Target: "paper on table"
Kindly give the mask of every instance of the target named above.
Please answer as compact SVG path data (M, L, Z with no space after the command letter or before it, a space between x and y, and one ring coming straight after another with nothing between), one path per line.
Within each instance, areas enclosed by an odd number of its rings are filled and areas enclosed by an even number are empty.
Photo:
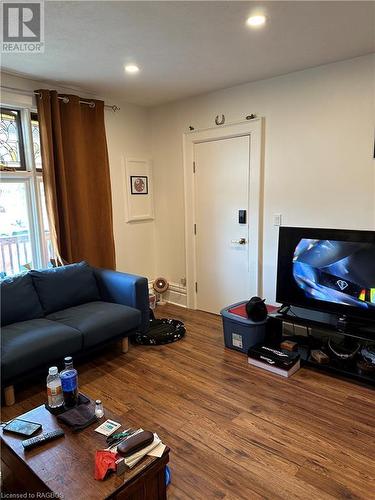
M156 457L160 458L163 454L166 447L161 441L160 443L147 454L150 456Z

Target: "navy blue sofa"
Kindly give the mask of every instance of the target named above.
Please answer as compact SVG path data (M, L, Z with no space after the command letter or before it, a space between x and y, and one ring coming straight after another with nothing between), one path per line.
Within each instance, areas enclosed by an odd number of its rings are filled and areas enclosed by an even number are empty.
M8 405L14 403L14 391L13 384L34 371L62 360L65 356L80 353L115 339L124 339L123 350L127 351L127 338L137 331L146 332L149 322L148 283L146 278L114 271L93 268L84 262L38 271L34 270L12 277L3 279L0 284L1 296L1 353L2 385L5 391L5 401Z

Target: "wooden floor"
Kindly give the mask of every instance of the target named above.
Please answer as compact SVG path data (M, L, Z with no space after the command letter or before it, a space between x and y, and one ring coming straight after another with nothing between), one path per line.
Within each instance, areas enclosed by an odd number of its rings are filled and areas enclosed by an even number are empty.
M186 323L187 337L176 343L159 347L132 346L126 355L114 346L109 347L88 361L78 365L80 389L93 398L100 398L106 407L121 415L124 426L128 413L137 416L141 427L156 431L171 449L172 484L169 488L169 499L255 499L259 498L278 499L375 498L375 391L303 368L290 379L286 380L247 365L246 356L223 348L220 317L167 305L158 309L158 315L182 319ZM2 421L45 401L43 382L17 388L17 405L3 410Z

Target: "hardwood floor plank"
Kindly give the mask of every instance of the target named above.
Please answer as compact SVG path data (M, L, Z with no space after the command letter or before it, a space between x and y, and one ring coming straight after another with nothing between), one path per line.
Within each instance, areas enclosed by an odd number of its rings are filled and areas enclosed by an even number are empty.
M168 490L169 498L181 500L220 499L230 500L249 499L327 499L348 498L368 500L375 498L375 397L372 389L303 368L287 380L248 365L246 355L224 348L221 320L218 316L169 305L157 309L157 317L173 317L186 323L187 337L178 342L163 346L130 346L128 354L123 354L117 345L108 345L89 359L77 362L80 390L93 398L101 398L105 407L122 416L122 423L135 419L143 428L155 431L171 448L172 483ZM3 409L2 419L6 420L45 402L44 379L16 387L16 405Z
M375 486L373 473L374 467L372 458L363 449L363 454L354 454L343 439L342 444L333 443L327 440L322 440L311 434L307 427L303 433L295 433L287 428L281 430L269 423L265 425L251 416L243 414L236 420L236 424L242 427L242 431L236 431L240 436L244 434L246 430L254 444L269 451L270 453L279 455L289 460L293 463L302 465L309 463L323 469L340 483L347 486L356 485L357 490L363 494L372 490Z

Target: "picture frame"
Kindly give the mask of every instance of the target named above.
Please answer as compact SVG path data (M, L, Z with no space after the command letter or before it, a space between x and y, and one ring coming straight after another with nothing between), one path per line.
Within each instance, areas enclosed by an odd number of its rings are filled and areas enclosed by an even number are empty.
M145 157L126 157L125 154L122 158L123 170L123 187L125 198L124 210L125 220L128 223L137 223L146 222L154 219L153 186L152 159ZM136 188L135 183L136 179L140 179L144 182L141 185ZM140 194L143 196L138 196Z
M148 177L144 175L138 175L140 176L132 175L130 177L130 181L131 195L148 195Z

